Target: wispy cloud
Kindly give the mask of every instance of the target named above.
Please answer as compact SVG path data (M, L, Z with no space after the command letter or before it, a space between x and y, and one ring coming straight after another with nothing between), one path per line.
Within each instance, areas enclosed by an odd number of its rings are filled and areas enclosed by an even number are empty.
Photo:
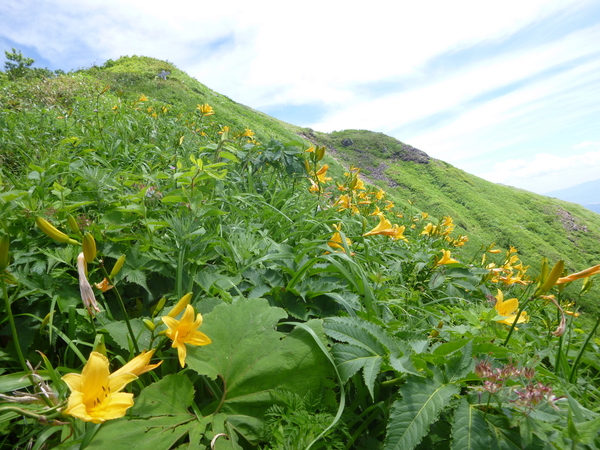
M484 178L499 183L520 186L538 193L544 193L572 186L599 178L598 169L600 165L600 143L585 142L573 146L574 149L591 148L585 152L579 152L565 156L546 153L539 153L525 158L509 159L494 163L492 171L482 174ZM565 185L565 180L573 180Z
M470 172L484 176L496 162L542 153L558 156L578 142L599 141L600 104L593 100L600 98L600 7L595 0L507 0L495 3L467 0L427 2L403 2L380 0L354 8L345 1L307 0L291 9L274 0L233 0L224 4L179 0L160 2L108 0L55 0L46 3L33 0L6 0L0 3L0 40L34 49L56 68L78 68L132 54L145 55L168 60L217 91L252 107L291 119L294 123L325 131L348 128L361 128L385 132Z

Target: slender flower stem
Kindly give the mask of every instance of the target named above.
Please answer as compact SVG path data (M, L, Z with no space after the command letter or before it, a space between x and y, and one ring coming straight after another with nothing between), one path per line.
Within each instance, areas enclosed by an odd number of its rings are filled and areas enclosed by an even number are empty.
M597 329L600 324L600 317L599 317L595 324L593 329L588 335L579 352L573 364L569 378L569 383L573 383L576 378L577 369L581 359L589 342L594 335Z
M5 302L6 313L8 317L13 339L17 353L19 361L24 371L27 375L33 387L35 387L37 382L26 361L22 352L15 323L13 314L12 313L11 304L6 287L6 283L4 279L4 274L0 274L3 295ZM52 402L42 393L41 397L48 406L53 406Z
M118 300L120 306L123 313L125 322L132 340L133 344L136 354L140 352L136 337L130 323L126 309L124 303L120 294L116 286L114 286L113 289ZM101 268L105 277L107 278L109 284L114 284L104 265L101 265Z
M10 299L9 299L6 287L6 283L4 279L4 274L0 274L0 278L2 281L2 287L3 295L5 303L6 313L8 317L13 339L17 353L19 361L23 369L26 373L30 372L23 355L18 336L13 314L12 315L11 304Z

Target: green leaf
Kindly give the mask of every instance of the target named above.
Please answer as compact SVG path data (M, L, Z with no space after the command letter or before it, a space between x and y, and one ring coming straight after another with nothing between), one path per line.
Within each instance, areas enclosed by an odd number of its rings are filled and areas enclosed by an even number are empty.
M471 340L463 348L460 354L451 359L445 366L444 375L449 382L455 382L464 377L472 371L475 364L475 361L472 356L473 345Z
M489 450L491 441L490 433L482 414L478 409L469 404L467 400L463 398L460 405L456 411L454 417L454 421L452 434L453 438L452 443L452 450Z
M389 353L396 354L399 352L397 343L394 338L388 335L384 329L375 324L356 317L331 317L325 320L325 331L327 335L339 341L345 342L368 350L378 355L383 356Z
M144 419L131 420L123 419L112 420L103 424L86 449L111 450L130 450L134 447L147 449L164 450L171 448L176 442L184 436L197 424L195 416L188 415L185 420L180 416L161 416Z
M378 355L374 354L370 351L363 348L345 344L335 344L332 350L340 375L344 383L352 376L362 368L365 384L374 400L374 384L382 362L382 357Z
M182 374L167 375L167 376L143 389L136 401L131 413L140 417L148 417L164 415L189 415L188 410L192 403L195 391L189 378Z
M453 384L443 384L434 379L412 378L399 390L402 398L393 403L387 428L387 433L384 444L384 450L410 450L416 447L428 432L431 424L435 422L442 411L448 404L451 397L459 393L459 388Z
M218 304L211 313L205 315L202 330L212 341L210 345L199 347L188 347L187 363L192 370L214 379L219 377L223 384L223 397L206 407L204 413L224 413L228 415L228 422L248 440L255 441L264 436L264 414L273 403L272 391L282 389L304 396L311 391L322 389L327 377L332 376L331 365L310 334L299 327L287 335L274 330L277 322L288 316L284 310L270 306L265 299L243 299L230 304ZM321 321L313 320L306 323L323 341L324 337Z

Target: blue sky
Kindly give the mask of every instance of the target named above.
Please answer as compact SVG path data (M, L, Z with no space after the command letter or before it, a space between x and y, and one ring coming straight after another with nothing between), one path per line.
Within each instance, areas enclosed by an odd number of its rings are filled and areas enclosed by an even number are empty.
M352 128L384 132L471 173L492 181L544 193L600 178L600 3L596 0L506 0L502 2L471 0L412 2L405 0L374 1L353 8L347 1L306 0L292 8L274 0L232 1L225 3L179 0L164 2L105 0L101 2L89 0L3 0L0 4L0 43L3 51L15 47L36 60L38 66L66 70L86 67L125 55L144 55L167 60L213 89L237 101L292 123L324 132Z

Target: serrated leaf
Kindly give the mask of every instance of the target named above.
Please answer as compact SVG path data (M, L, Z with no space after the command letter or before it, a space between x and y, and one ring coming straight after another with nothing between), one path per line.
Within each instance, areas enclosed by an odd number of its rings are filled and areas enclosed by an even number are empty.
M472 357L472 353L473 345L471 340L461 350L460 354L451 359L445 366L446 370L444 371L444 375L448 382L454 382L464 377L472 371L476 362Z
M331 317L326 319L324 326L326 334L334 339L361 347L371 351L377 355L384 356L390 353L395 354L399 352L397 343L394 338L388 335L384 329L373 323L357 317Z
M491 441L490 433L485 420L481 412L470 404L463 398L454 416L454 422L452 430L452 450L489 450Z
M390 364L394 370L399 371L397 372L411 374L424 378L425 374L419 371L415 366L409 355L405 355L400 358L397 358L393 356L390 356Z
M276 323L288 315L282 308L270 307L266 299L242 299L230 304L221 304L216 306L211 313L205 315L201 330L212 340L212 344L201 347L188 347L187 363L192 370L212 378L219 377L223 383L224 397L205 408L205 413L219 412L227 414L229 423L248 440L255 441L264 436L264 417L266 411L273 403L272 393L276 390L283 389L303 396L314 390L319 390L331 375L331 365L310 334L298 327L287 335L275 330ZM321 320L313 320L305 323L324 339Z
M410 450L416 447L428 432L431 424L435 422L442 411L448 404L452 396L459 393L459 388L453 384L442 384L438 380L425 378L411 378L400 390L402 398L393 403L387 428L387 433L384 444L384 450Z
M343 382L346 383L350 377L362 369L365 384L374 400L374 388L375 380L379 372L380 367L383 360L381 356L374 354L370 351L360 347L346 344L335 344L332 349L332 353L335 359L337 367Z

